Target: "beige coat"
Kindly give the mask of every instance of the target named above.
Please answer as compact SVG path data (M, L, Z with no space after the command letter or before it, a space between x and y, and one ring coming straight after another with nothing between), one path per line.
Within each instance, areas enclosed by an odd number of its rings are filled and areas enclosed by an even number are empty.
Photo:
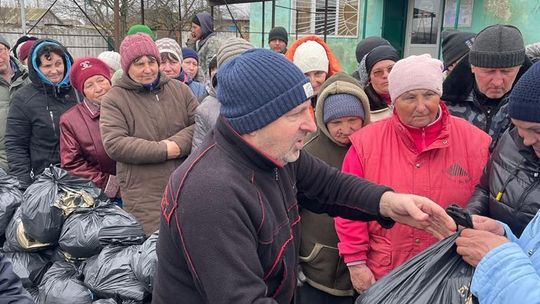
M190 153L195 111L198 104L189 87L178 81L172 81L161 72L160 77L160 82L154 90L148 91L140 84L134 81L125 73L107 94L104 98L101 108L100 127L104 146L107 153L113 160L117 161L117 175L125 210L135 215L138 220L142 223L146 233L152 233L159 228L161 198L170 175ZM167 149L163 139L171 140L181 148L181 154L179 159L167 160Z

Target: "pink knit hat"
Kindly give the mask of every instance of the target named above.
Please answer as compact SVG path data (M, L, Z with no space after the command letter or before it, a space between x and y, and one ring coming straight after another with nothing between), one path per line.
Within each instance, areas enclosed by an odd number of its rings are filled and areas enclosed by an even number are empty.
M125 37L120 46L121 64L123 71L127 72L132 62L136 59L142 56L153 56L160 63L160 54L158 49L155 43L150 36L144 33L139 32Z
M433 58L428 54L425 54L417 56L410 56L396 62L393 67L388 77L388 88L392 102L394 103L397 98L404 93L412 90L423 89L431 90L440 96L442 95L443 73L443 65L441 61Z

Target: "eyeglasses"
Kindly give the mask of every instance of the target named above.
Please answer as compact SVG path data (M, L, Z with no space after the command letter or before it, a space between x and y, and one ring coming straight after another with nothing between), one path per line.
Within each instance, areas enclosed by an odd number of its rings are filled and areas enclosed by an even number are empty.
M372 72L375 77L381 77L383 76L385 71L387 71L388 75L390 73L394 65L393 64L384 68L376 69L378 70L373 70Z
M4 47L0 47L0 54L8 53L9 51L9 49Z

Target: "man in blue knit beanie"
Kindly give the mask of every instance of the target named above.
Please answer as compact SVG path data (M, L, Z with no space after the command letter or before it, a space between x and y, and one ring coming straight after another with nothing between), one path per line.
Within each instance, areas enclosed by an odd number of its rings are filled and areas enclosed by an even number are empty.
M157 246L158 264L154 282L153 303L275 303L290 304L293 300L297 282L300 207L296 197L303 196L302 207L315 212L364 221L376 220L385 227L391 227L395 221L425 229L440 237L448 235L456 228L443 209L424 197L396 193L387 187L374 184L351 175L344 174L302 151L306 136L317 129L309 107L313 90L309 81L294 64L281 55L265 49L251 49L224 64L218 71L218 99L221 103L221 114L214 129L194 153L172 174L161 203L162 209L160 235Z

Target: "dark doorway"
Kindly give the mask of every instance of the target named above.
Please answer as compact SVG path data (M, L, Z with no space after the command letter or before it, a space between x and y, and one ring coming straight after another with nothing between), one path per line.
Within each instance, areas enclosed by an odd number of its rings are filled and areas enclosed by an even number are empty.
M388 40L399 53L401 57L403 57L405 45L406 19L407 17L408 1L404 0L383 0L384 2L383 6L382 37Z

